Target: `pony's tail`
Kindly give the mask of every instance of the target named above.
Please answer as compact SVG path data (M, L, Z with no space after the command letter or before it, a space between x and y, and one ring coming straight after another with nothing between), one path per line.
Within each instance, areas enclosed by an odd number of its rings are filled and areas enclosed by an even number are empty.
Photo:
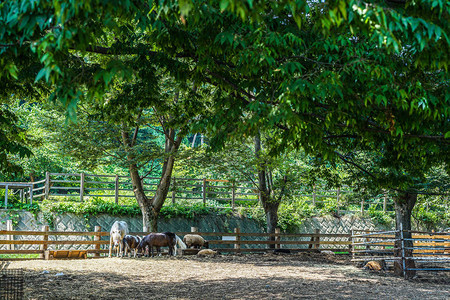
M182 249L187 249L187 247L185 243L176 235L176 239L178 246Z

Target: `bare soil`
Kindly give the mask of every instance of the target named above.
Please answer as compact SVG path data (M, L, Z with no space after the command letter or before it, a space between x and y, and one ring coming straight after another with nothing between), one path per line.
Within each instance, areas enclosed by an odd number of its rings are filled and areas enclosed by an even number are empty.
M223 255L213 258L199 258L195 256L142 258L138 259L124 258L105 258L95 259L36 261L15 261L10 263L9 268L23 268L25 273L25 299L303 299L450 299L450 274L436 274L422 273L415 279L409 281L396 277L390 272L376 272L364 270L352 265L346 258L319 254L272 254L254 255Z

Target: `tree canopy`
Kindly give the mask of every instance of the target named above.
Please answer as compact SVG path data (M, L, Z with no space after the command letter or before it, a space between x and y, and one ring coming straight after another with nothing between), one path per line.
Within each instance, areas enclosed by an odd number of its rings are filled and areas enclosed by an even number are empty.
M449 171L450 117L450 95L449 90L450 2L445 0L315 1L248 1L232 0L212 1L110 1L102 0L80 1L35 1L17 0L0 3L0 60L2 101L19 93L33 97L50 95L50 99L60 101L67 109L69 119L74 120L77 103L97 102L102 109L110 108L117 118L130 122L134 112L160 98L159 77L162 73L177 82L184 91L194 91L183 111L176 110L172 129L186 128L196 132L206 132L218 148L230 139L244 139L254 137L263 132L269 136L268 145L272 156L294 149L300 149L332 162L340 160L360 171L370 185L397 191L398 216L410 216L419 192L426 192L427 171L441 167ZM210 101L206 106L204 99L195 95L198 88L207 88ZM0 120L1 124L13 129L13 124Z

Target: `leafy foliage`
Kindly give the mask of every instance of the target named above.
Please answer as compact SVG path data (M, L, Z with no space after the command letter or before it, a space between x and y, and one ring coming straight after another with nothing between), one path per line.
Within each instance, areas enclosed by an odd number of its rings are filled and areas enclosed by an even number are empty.
M394 214L390 212L384 212L379 210L378 211L376 206L375 205L371 205L367 211L367 212L369 216L375 224L379 224L384 226L393 225L392 224L394 220Z
M0 104L0 173L5 174L17 174L23 171L21 166L11 161L11 156L27 157L31 156L31 151L26 147L29 142L29 139L23 129L18 126L18 119L16 115ZM0 178L5 176L3 174Z
M35 1L19 0L0 3L0 89L3 104L15 95L34 97L38 95L59 101L65 109L70 120L75 120L75 108L83 104L97 104L98 111L107 114L115 123L135 126L139 109L154 107L172 117L169 123L176 128L206 133L216 148L221 148L231 139L241 141L263 132L269 135L268 156L273 157L291 149L300 150L336 165L339 160L353 167L352 181L359 180L361 188L377 190L387 189L394 193L431 193L427 175L435 166L448 170L450 127L449 59L450 5L447 0L389 1L241 1L234 0L212 1L107 1L99 0L77 1ZM15 124L0 118L0 167L9 169L10 154L27 155L26 148L17 147L23 139ZM180 105L166 105L162 85L165 76L170 77L169 83L187 95ZM196 93L200 89L205 89L206 93Z

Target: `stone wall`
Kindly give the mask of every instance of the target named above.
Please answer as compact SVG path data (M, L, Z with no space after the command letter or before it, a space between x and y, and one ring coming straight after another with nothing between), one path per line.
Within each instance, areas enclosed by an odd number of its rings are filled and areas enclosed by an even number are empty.
M122 220L128 223L130 232L138 232L142 230L142 222L141 218L135 217L117 217L103 214L86 218L82 216L68 213L62 214L44 215L41 213L34 215L27 211L16 211L0 210L0 230L6 230L6 220L12 219L15 230L41 230L43 225L49 225L52 230L61 231L93 231L95 226L101 226L102 231L109 231L111 225L117 220ZM234 228L240 228L241 232L264 232L264 228L259 223L254 220L242 217L219 215L210 215L206 216L200 216L194 219L176 218L167 219L162 217L159 221L159 231L186 232L191 230L191 227L197 227L199 231L208 232L233 232ZM321 233L348 233L351 229L374 230L372 229L386 230L390 228L376 226L370 219L352 216L344 216L340 218L329 217L317 218L317 217L306 220L296 231L298 233L314 233L314 229L319 229ZM59 249L85 249L93 246L79 245L54 245L50 248ZM69 236L60 236L58 237L50 237L50 239L78 240L82 239L87 240L91 237ZM15 245L16 249L38 249L40 246L22 245ZM42 236L22 236L15 238L26 239L34 239L41 240ZM209 239L219 239L222 237L218 236L216 237L209 237ZM0 249L5 249L6 245L2 245ZM0 239L5 239L5 236L0 236ZM256 247L254 244L248 247Z

